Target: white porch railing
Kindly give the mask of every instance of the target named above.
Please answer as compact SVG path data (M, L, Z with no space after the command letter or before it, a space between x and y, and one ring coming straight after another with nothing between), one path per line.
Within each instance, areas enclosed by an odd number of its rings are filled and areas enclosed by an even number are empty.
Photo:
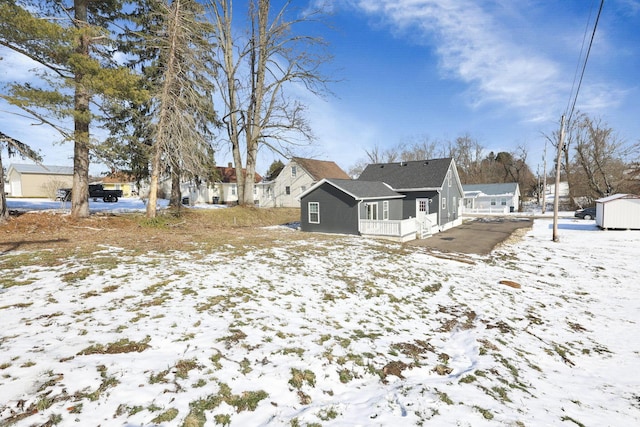
M425 217L424 221L420 226L420 237L423 239L428 237L433 234L433 227L437 225L437 214L433 213L434 214L429 214Z
M360 220L360 232L362 235L366 235L386 237L397 239L401 241L414 240L417 230L417 224L415 218L411 219L399 220Z
M506 214L510 212L510 208L506 206L492 206L494 207L478 208L469 208L467 207L463 208L463 213L468 214Z

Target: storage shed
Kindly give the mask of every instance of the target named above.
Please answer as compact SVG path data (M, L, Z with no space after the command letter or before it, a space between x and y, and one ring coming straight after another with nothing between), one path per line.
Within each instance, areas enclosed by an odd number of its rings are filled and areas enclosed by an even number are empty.
M640 196L628 194L617 194L596 200L596 224L603 229L640 229Z

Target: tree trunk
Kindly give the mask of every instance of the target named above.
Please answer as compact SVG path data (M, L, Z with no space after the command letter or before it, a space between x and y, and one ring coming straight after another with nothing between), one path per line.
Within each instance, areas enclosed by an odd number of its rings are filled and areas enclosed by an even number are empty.
M155 218L157 210L157 200L159 177L159 172L161 161L161 153L157 146L154 152L151 166L152 170L150 178L150 182L149 191L146 209L146 214L147 218ZM156 144L158 143L156 140Z
M84 218L89 216L88 186L89 176L89 149L90 101L91 95L83 84L84 75L77 71L75 76L74 117L74 162L71 211L71 216L75 218ZM77 24L81 26L87 24L87 0L74 0L75 17ZM89 50L90 40L88 35L82 31L76 52L84 56L89 56Z
M4 175L4 171L2 163L2 145L0 142L0 223L4 223L9 216L9 214L6 203L6 198L4 189L5 187Z
M181 200L182 194L181 196L180 179L180 171L175 168L171 172L171 194L169 202L169 206L177 209L181 209Z

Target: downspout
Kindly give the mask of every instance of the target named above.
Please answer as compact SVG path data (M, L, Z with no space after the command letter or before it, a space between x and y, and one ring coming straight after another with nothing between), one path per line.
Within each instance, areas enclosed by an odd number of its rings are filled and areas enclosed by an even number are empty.
M442 193L441 189L439 190L437 190L438 196L438 204L437 208L438 216L438 224L440 231L442 231L441 229L442 223L441 225L442 219L442 214L443 216L442 207L442 203L441 196L442 198Z
M359 235L362 235L361 230L361 215L360 217L361 212L361 208L362 200L361 200L359 201L358 202L357 212L358 224L358 231Z

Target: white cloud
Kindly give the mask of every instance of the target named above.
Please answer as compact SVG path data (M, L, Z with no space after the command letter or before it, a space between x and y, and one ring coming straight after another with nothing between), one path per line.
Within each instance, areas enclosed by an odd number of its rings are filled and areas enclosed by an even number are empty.
M466 93L469 105L476 108L490 103L505 108L514 108L538 119L556 114L560 107L564 107L569 93L572 71L563 70L563 64L550 59L557 46L538 46L538 41L517 26L525 22L526 6L518 12L512 5L507 8L493 2L483 2L463 0L381 0L374 2L362 0L357 4L367 13L378 16L383 15L393 31L399 31L421 39L423 43L433 45L439 59L439 66L444 77L460 80L470 85Z

